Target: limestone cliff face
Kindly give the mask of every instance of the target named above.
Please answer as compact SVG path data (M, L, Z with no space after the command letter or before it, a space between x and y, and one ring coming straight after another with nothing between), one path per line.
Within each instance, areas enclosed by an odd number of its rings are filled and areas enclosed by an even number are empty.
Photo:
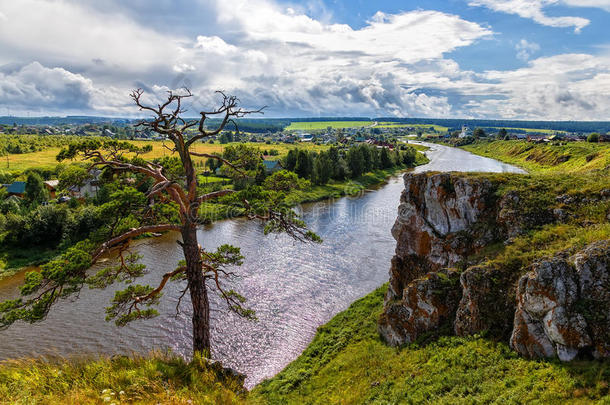
M498 197L496 186L486 178L445 173L435 174L405 174L405 189L402 195L397 220L392 230L397 245L390 271L390 283L383 313L379 322L379 331L389 344L398 345L413 342L421 335L442 330L464 336L486 331L509 342L515 351L529 357L558 357L563 360L570 360L580 353L586 352L598 357L610 357L610 242L601 242L590 246L572 257L558 257L536 263L529 269L504 269L477 263L477 253L492 243L504 242L521 233L530 219L521 215L518 206L520 197L513 192Z
M481 226L475 231L475 225L488 218L495 210L495 200L491 183L485 180L475 181L445 173L432 175L422 173L404 175L405 189L402 194L397 219L392 229L392 233L397 242L396 253L392 263L390 282L390 299L401 298L404 288L415 279L444 267L450 267L461 261L467 256L481 249L495 238L495 229L490 226Z
M387 293L385 310L380 322L380 331L389 343L396 345L412 342L423 333L439 328L444 323L453 321L461 294L458 288L460 278L458 273L445 274L446 282L437 279L437 272L441 269L454 266L466 260L496 239L504 232L503 227L488 221L496 216L498 202L495 196L495 189L489 180L463 177L447 173L434 174L423 173L404 175L405 189L402 194L397 219L391 231L397 242L396 253L392 260L390 272L390 286Z
M593 244L571 258L559 257L542 261L533 265L531 270L519 280L517 295L518 304L514 319L514 328L510 342L512 347L524 356L533 357L558 357L564 361L571 361L583 350L589 351L597 358L610 357L610 242L602 241Z

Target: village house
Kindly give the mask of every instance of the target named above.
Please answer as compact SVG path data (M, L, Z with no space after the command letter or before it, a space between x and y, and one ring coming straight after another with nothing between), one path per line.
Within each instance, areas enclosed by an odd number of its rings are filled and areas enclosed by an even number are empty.
M48 191L51 198L56 198L56 194L57 188L59 184L59 180L48 180L43 182L45 187Z
M78 185L70 187L68 190L73 197L81 199L86 198L93 198L97 196L99 182L99 178L102 172L101 170L95 170L90 173L91 177L84 181L82 185L78 186Z
M9 195L10 196L25 197L26 182L20 181L16 181L9 185L5 185L7 191Z

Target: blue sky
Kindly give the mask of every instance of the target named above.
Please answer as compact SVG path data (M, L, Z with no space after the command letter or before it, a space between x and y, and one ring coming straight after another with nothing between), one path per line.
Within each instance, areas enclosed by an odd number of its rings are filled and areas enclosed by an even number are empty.
M121 116L139 116L127 97L130 89L142 87L152 103L168 90L188 86L196 95L191 104L191 112L215 104L214 90L221 89L236 94L248 108L268 105L267 116L357 116L454 117L572 120L610 120L610 0L482 0L412 1L322 0L300 1L270 0L135 0L131 1L57 0L0 0L0 114L39 115L87 114Z

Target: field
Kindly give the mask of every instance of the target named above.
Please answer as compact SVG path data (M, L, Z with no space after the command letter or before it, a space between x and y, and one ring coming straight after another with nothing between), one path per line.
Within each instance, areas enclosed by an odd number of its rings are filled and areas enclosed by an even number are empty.
M0 157L0 170L23 171L29 168L51 168L58 164L56 156L62 148L54 147L39 152L20 154L11 154L6 156ZM285 155L291 149L297 147L301 149L316 150L325 150L329 146L317 145L310 143L303 143L296 145L282 144L246 143L246 145L255 147L261 150L277 149L280 155ZM171 155L171 152L163 146L163 142L159 141L129 141L139 146L152 145L153 149L150 153L144 155L144 157L149 159ZM221 144L197 143L193 146L192 151L199 153L221 153L228 144ZM205 158L194 158L195 162L206 160ZM168 142L164 143L169 146Z
M286 130L321 130L325 129L329 127L334 128L353 128L368 127L373 125L375 123L372 121L315 121L311 122L292 122L291 125L286 128Z
M377 127L382 128L403 128L407 127L425 130L432 128L437 132L446 132L449 128L444 126L429 124L410 124L402 123L382 122L377 125Z
M541 129L523 128L519 128L507 127L503 129L505 129L508 131L515 130L520 131L524 131L527 133L536 133L549 134L562 133L566 133L566 131L561 131L546 129ZM493 127L498 130L502 128L499 127Z
M448 128L440 125L424 124L406 124L391 122L380 122L375 125L375 121L317 121L313 122L293 122L285 129L290 130L323 130L329 127L334 128L352 128L371 127L373 126L379 128L403 128L408 127L425 129L434 128L435 131L440 132L446 132Z
M443 337L430 343L420 343L397 349L385 345L380 339L376 329L376 322L382 309L385 286L352 304L348 310L335 316L329 323L319 328L316 337L302 355L279 374L256 387L248 399L259 404L284 404L439 403L559 403L563 401L587 403L597 400L608 401L608 383L610 379L610 363L595 362L563 364L555 361L531 361L520 358L504 344L478 337L467 338Z
M542 144L536 144L524 141L480 141L461 148L480 155L492 158L519 166L533 173L569 172L582 173L592 170L598 170L610 166L610 143L571 142L555 145L550 143Z

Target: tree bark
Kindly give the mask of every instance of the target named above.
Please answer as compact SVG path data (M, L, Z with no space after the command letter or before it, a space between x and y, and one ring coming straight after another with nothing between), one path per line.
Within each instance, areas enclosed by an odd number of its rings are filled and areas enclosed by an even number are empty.
M198 244L195 224L189 224L184 226L182 231L183 245L183 250L186 261L186 272L193 310L193 315L192 319L193 327L193 351L195 355L197 352L206 357L211 356L210 333L210 311L208 295L202 268L201 257Z

